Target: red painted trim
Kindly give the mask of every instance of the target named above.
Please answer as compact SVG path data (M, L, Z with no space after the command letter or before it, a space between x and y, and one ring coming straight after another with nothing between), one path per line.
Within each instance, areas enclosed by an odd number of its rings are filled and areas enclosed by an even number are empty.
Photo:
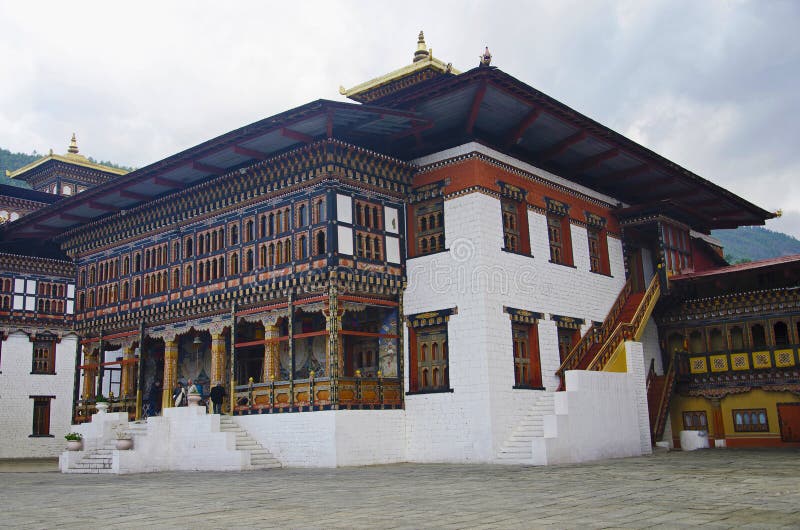
M239 311L235 313L235 316L242 316L262 312L271 310L275 309L279 309L288 307L288 303L283 303L273 304L271 305Z
M216 175L221 175L225 173L224 169L214 166L194 161L189 165L192 169L211 174Z
M264 153L251 149L238 146L234 146L233 149L234 153L259 160L266 160L268 157L268 155Z
M530 385L535 388L542 387L541 361L540 356L538 329L538 324L533 324L529 326L529 349L530 371Z
M153 199L153 196L141 194L124 189L121 189L119 193L121 197L135 200L148 201Z
M345 295L339 296L339 300L347 301L351 301L365 303L373 305L377 305L389 307L397 307L399 306L398 302L383 300Z
M487 84L484 80L479 86L474 97L467 120L465 126L465 131L470 135L473 131L474 127L480 108L480 106L487 90Z
M298 141L306 143L310 143L315 139L308 135L283 127L281 130L281 135L287 138Z
M409 364L408 368L409 372L409 389L412 393L418 390L418 377L417 344L417 340L416 333L413 327L408 326L409 340Z
M588 137L587 131L580 131L555 144L551 147L539 153L538 157L542 160L547 160L556 156L566 151L569 147L582 141Z
M535 122L541 114L542 110L540 107L536 107L524 117L521 121L511 132L506 139L506 146L513 146Z
M367 337L387 338L391 338L395 339L400 337L396 334L384 334L372 332L365 332L349 330L341 330L338 332L342 335L358 336Z
M612 149L596 155L587 158L576 166L574 172L581 172L592 168L606 160L616 157L620 154L620 150L617 148L612 148Z

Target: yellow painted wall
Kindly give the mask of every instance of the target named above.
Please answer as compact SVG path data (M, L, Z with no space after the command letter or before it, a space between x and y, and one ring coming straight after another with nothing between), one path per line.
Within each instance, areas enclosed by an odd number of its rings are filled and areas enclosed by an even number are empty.
M627 372L627 367L624 342L619 346L603 369L606 372L614 372L623 373Z
M777 404L782 403L795 403L800 402L800 397L788 392L769 392L758 389L746 393L729 395L721 400L722 416L726 438L747 438L780 437L780 431ZM670 414L673 435L677 438L683 427L683 413L689 411L705 411L709 426L709 434L712 438L717 436L713 431L712 406L711 401L701 397L687 397L675 395L671 401ZM769 432L746 432L738 433L734 431L733 409L757 409L765 408L767 413Z

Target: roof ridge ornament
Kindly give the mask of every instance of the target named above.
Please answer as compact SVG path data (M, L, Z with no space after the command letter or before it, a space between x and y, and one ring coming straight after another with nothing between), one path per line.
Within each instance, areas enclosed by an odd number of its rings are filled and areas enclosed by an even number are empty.
M479 56L479 61L480 59L479 66L482 67L489 67L491 63L492 56L487 45L483 54Z
M428 50L426 44L423 31L420 31L418 37L417 45L417 49L413 56L413 61L414 63L428 59L432 55L430 50Z
M68 149L68 153L71 154L78 154L79 152L76 139L76 135L73 131L72 135Z

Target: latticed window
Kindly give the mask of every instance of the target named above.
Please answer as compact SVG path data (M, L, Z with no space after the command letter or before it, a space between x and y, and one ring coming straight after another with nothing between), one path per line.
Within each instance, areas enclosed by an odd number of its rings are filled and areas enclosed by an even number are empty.
M590 271L599 273L603 271L601 265L600 231L598 229L590 227L588 231L589 254L590 258Z
M768 432L769 428L766 409L735 409L732 411L734 424L734 430L737 432Z
M417 364L418 386L417 390L422 391L438 390L448 388L448 381L447 364L448 360L447 339L447 326L443 325L423 328L417 334Z
M536 324L532 324L513 322L512 327L513 353L515 381L514 386L517 388L538 388L542 386L538 342L538 336Z
M50 407L51 397L33 397L33 415L32 436L50 436Z
M563 362L577 342L579 333L577 329L559 326L557 327L558 345L560 361Z
M33 356L32 373L39 374L51 374L55 373L55 341L35 341L33 345Z
M550 260L555 263L563 263L564 253L562 225L562 218L554 215L548 215L547 218L548 231L550 250Z
M520 224L518 214L518 205L514 201L503 199L501 203L503 225L504 243L504 249L509 251L516 252L520 252Z
M430 201L416 205L415 210L416 250L418 255L426 255L444 250L445 243L444 228L443 199Z
M708 430L708 425L706 413L705 411L684 411L683 416L684 430L701 430L705 431Z

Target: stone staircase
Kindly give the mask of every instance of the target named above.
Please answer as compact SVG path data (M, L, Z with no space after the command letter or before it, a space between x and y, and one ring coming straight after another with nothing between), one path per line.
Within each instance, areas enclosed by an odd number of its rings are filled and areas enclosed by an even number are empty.
M68 473L112 473L112 451L116 449L114 441L99 448L89 451L76 463L69 468Z
M250 453L250 469L256 470L263 469L280 468L281 464L270 452L265 449L229 416L220 415L220 432L235 433L235 449L238 451L244 451Z
M544 392L537 399L530 410L517 425L498 452L496 462L502 464L533 464L532 443L534 438L542 438L544 434L543 425L545 416L554 414L554 395L550 392Z

